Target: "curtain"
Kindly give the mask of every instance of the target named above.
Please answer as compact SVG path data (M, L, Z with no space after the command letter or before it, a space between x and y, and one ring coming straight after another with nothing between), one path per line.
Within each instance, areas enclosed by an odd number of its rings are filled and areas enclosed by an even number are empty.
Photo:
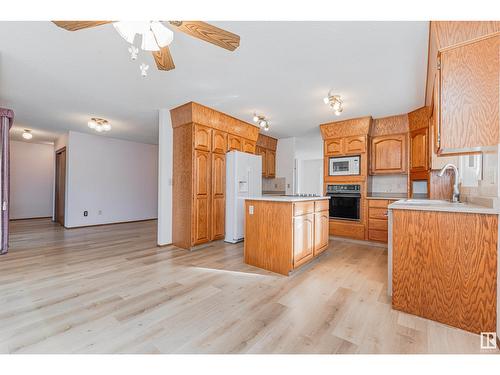
M1 220L0 243L0 254L4 254L8 252L9 229L9 197L10 173L9 132L13 122L14 114L12 110L0 108L0 216Z

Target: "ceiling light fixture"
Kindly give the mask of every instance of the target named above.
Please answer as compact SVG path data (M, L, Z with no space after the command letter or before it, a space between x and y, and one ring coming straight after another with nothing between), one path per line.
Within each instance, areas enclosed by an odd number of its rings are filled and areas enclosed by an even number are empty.
M91 118L91 119L88 123L88 127L98 132L103 132L103 131L107 132L111 130L111 126L107 120L100 118Z
M32 131L28 129L24 129L23 134L22 132L22 137L27 140L31 140L33 136L31 132Z
M343 110L343 101L340 95L333 95L330 90L328 94L328 96L323 99L324 103L330 106L334 111L335 115L340 116Z
M120 21L112 24L121 37L131 44L133 44L137 34L141 35L141 49L148 51L158 51L163 47L168 46L173 40L174 35L171 30L158 21L142 21L138 22Z
M265 116L254 114L253 119L254 122L258 123L261 128L265 131L269 131L269 127L270 128L268 119L265 118Z

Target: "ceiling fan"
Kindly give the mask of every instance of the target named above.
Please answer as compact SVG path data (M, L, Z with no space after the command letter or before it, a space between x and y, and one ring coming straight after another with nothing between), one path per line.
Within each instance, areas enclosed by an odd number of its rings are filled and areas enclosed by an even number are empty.
M173 32L161 22L157 21L129 22L101 21L53 21L53 23L62 28L69 31L77 31L83 29L90 28L106 24L112 23L120 35L129 43L133 45L136 34L142 35L141 49L152 52L156 64L158 69L167 71L176 68L168 46L173 40ZM240 37L237 35L204 22L200 21L168 21L169 26L175 30L180 31L184 33L228 50L233 51L239 46L240 41ZM132 45L129 49L133 60L137 56L138 48ZM142 64L141 69L144 76L148 66Z

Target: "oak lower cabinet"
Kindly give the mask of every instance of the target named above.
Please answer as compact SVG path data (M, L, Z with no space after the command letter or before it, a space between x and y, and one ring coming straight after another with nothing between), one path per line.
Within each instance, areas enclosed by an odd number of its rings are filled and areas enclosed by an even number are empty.
M314 226L315 222L313 213L293 217L293 233L293 266L295 268L308 261L314 256Z
M392 135L376 136L371 139L371 149L370 170L370 174L403 174L407 172L406 163L407 157L406 144L407 134L396 134Z
M392 308L436 321L475 333L496 331L498 214L488 214L464 212L446 212L403 209L392 209L392 244L389 248L389 258L392 262Z
M300 201L295 198L285 198L279 197L274 200L269 198L245 200L245 238L244 243L245 263L271 271L285 275L316 257L328 248L329 241L328 199L321 199Z
M396 200L376 199L368 199L368 240L381 242L388 243L388 205L394 202Z
M439 64L434 101L436 102L436 135L435 139L437 152L439 155L476 152L497 146L499 138L499 102L500 80L500 35L496 34L479 40L470 41L459 45L441 50L438 55Z

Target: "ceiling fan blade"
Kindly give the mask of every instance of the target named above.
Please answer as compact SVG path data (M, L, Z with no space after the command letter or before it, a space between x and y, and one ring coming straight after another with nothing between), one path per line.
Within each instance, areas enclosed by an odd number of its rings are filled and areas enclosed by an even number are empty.
M54 24L60 27L69 31L75 31L87 28L90 28L110 23L114 22L112 21L52 21Z
M159 70L165 70L163 71L173 70L175 67L169 48L168 49L168 46L161 48L161 50L159 51L153 51L152 53L155 60L156 65Z
M239 45L240 41L240 37L237 35L204 22L200 21L169 21L169 24L173 26L176 29L189 35L213 44L231 51L234 51Z

